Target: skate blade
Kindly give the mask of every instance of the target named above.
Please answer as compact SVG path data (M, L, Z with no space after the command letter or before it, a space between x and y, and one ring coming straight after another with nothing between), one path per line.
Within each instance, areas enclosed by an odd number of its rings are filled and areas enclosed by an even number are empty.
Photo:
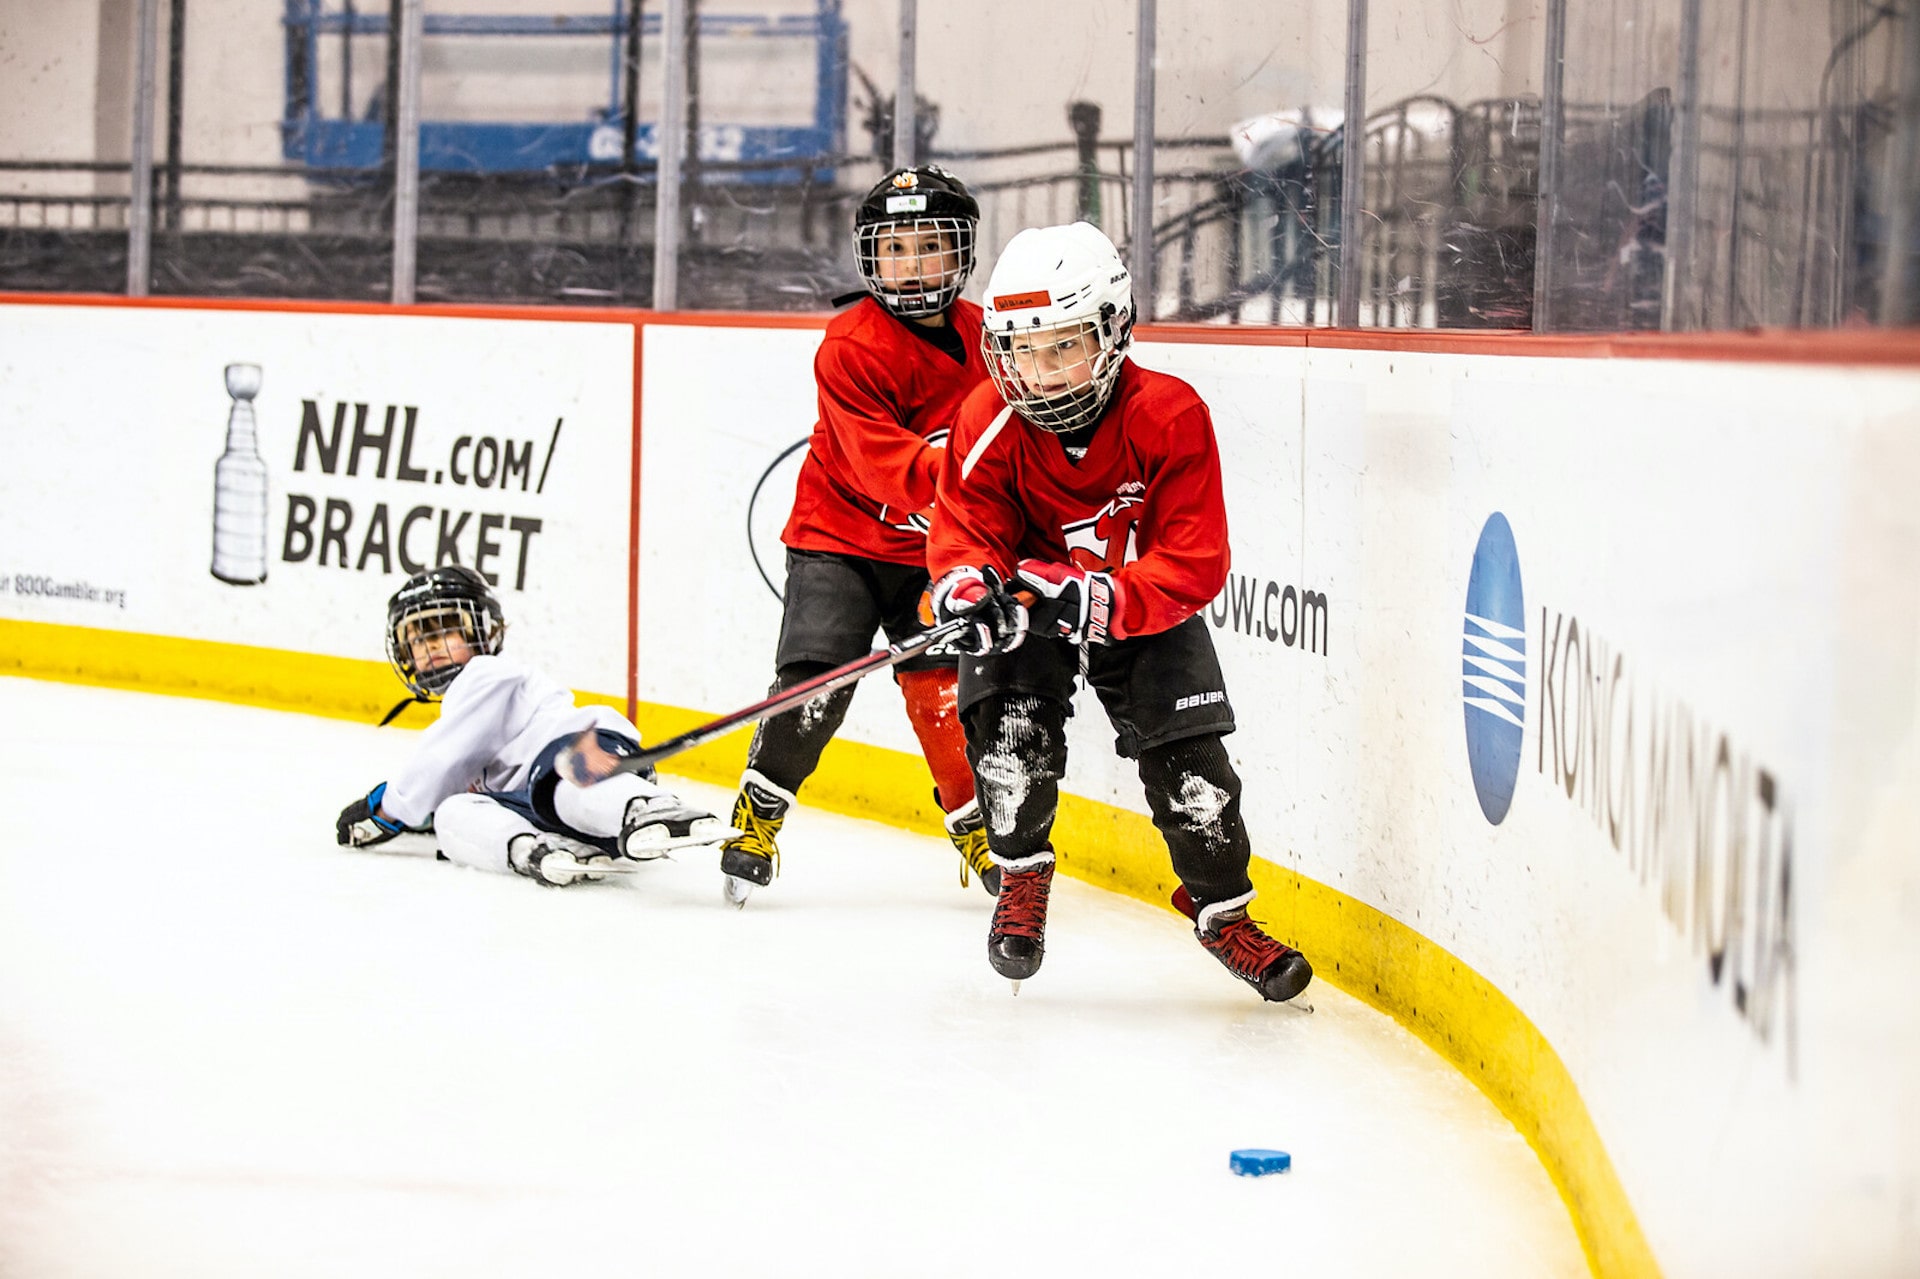
M623 875L639 873L641 865L622 862L585 864L577 868L566 867L556 868L563 873L572 873L577 881L592 882L608 875Z
M725 901L737 909L743 908L755 887L751 882L731 875L723 876L723 896Z
M655 860L673 851L684 848L716 845L742 834L730 826L723 825L713 829L701 831L682 836L673 836L644 840L628 840L624 846L626 858L636 861Z
M542 866L542 876L555 880L549 886L565 888L584 883L600 882L606 872L621 873L625 869L598 862L581 862L565 851L550 853Z

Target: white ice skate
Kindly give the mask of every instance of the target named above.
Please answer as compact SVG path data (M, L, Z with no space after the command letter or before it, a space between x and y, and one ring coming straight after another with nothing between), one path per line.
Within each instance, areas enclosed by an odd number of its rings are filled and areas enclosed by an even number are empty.
M661 794L648 798L635 798L628 806L619 841L625 857L640 862L658 859L678 848L715 845L740 833L712 814L695 808L669 794Z
M509 845L509 867L515 872L546 886L565 887L582 882L596 882L619 865L613 855L600 849L551 833L517 835Z

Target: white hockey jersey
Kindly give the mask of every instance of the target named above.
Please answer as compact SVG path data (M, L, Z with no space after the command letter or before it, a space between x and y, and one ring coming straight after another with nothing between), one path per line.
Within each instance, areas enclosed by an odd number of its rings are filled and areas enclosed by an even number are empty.
M439 720L425 730L419 747L403 769L388 782L380 805L389 818L419 827L447 797L470 790L511 791L524 786L536 757L549 743L592 727L609 730L639 741L638 729L612 708L600 705L576 706L571 692L541 672L508 656L474 656L445 691Z

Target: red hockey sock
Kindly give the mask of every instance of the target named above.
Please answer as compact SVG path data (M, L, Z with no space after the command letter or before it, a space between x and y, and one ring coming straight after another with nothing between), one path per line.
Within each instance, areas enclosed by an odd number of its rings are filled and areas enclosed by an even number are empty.
M942 807L949 812L968 804L975 796L974 777L966 757L964 736L957 709L957 673L949 668L913 671L896 671L895 677L905 699L907 712L935 782Z

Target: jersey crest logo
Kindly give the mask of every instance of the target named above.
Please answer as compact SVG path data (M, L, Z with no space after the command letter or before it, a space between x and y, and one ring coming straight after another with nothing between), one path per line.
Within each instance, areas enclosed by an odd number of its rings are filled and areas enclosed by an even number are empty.
M926 536L930 530L930 521L925 513L908 511L882 503L876 518L889 527L902 532Z
M1064 526L1063 532L1073 567L1093 571L1115 569L1138 558L1137 525L1144 499L1138 496L1122 495L1114 498L1092 518Z

